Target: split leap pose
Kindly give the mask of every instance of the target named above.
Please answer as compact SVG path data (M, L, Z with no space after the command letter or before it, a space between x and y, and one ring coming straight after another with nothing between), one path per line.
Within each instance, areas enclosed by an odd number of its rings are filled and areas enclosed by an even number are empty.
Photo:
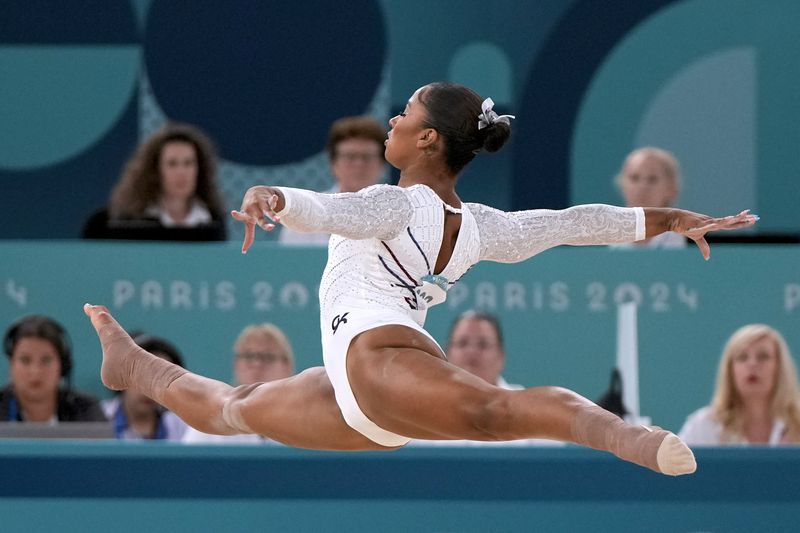
M397 448L414 439L509 440L535 438L557 439L611 452L621 458L668 475L688 474L697 468L692 452L673 432L628 424L572 391L557 387L537 387L519 391L501 389L448 363L441 348L422 327L428 308L445 300L449 288L478 261L519 262L554 246L632 242L673 230L694 240L707 260L710 250L703 236L709 231L744 228L758 219L747 212L720 219L673 208L622 208L605 205L582 205L559 211L543 210L504 212L476 203L462 203L454 190L459 172L482 150L495 152L509 139L511 115L497 116L490 102L464 86L434 82L415 91L403 112L391 119L385 158L401 172L398 186L376 185L355 193L323 194L283 187L257 186L246 192L241 209L231 214L246 225L243 253L252 245L256 225L269 232L277 220L294 230L330 232L329 257L319 290L324 366L309 369L296 376L273 382L235 387L191 373L139 349L104 307L86 304L85 309L98 333L103 348L102 381L111 389L135 388L164 405L200 431L217 434L257 433L292 446L332 450L383 450Z

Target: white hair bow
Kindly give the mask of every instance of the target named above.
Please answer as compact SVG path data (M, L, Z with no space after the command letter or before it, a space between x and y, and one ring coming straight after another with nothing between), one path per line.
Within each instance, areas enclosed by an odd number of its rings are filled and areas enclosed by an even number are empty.
M494 101L490 98L486 98L482 104L482 109L483 113L479 115L478 130L482 129L494 123L504 123L510 126L510 119L515 119L515 116L511 115L497 115L497 113L493 111Z

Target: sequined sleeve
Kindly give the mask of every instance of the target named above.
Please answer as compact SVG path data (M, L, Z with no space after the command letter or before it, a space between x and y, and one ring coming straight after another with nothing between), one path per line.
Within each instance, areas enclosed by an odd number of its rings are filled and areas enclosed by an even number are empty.
M325 232L339 235L352 239L376 238L389 241L406 228L413 213L412 206L403 189L394 186L378 184L354 193L323 194L301 189L277 187L284 193L285 207L279 214L282 224L291 229L301 232Z
M480 238L480 259L508 263L521 261L548 249L560 245L596 245L629 242L643 239L646 234L643 208L624 208L599 204L580 205L563 210L536 210L512 212L505 212L479 204L467 204L475 216Z

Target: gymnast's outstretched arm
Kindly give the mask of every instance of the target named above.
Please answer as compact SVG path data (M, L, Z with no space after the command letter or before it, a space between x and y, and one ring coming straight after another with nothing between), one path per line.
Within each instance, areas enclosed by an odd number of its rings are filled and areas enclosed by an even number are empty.
M413 213L411 203L400 187L378 184L353 193L324 194L296 188L262 186L252 187L245 195L240 210L231 212L234 218L245 223L245 239L243 253L253 243L255 225L270 232L279 221L291 229L301 232L321 232L332 233L352 239L378 238L382 240L390 240L406 227Z
M564 210L537 210L505 212L480 204L469 203L468 207L474 213L480 234L481 246L480 259L508 263L522 261L550 248L560 245L595 245L632 242L657 235L666 231L673 231L687 236L696 242L704 257L708 259L710 251L703 235L710 231L739 229L753 225L759 218L745 211L734 216L715 218L679 209L667 208L625 208L601 204L578 205Z

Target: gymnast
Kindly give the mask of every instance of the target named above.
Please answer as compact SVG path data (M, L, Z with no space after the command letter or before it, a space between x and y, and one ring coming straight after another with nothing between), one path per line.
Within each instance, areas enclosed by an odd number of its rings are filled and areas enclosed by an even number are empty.
M319 292L324 367L310 368L295 376L272 382L235 387L191 373L137 347L104 306L84 305L103 347L102 382L112 390L135 389L158 401L201 432L224 435L254 433L297 447L331 450L389 450L404 446L410 439L466 439L484 441L541 438L560 440L611 452L620 458L668 475L689 474L697 468L691 450L674 434L663 429L631 425L570 390L548 386L516 391L498 388L448 362L441 348L423 328L428 308L445 300L448 289L478 261L519 262L557 245L587 245L632 242L673 230L695 241L706 260L711 253L703 235L712 230L731 230L751 226L758 218L746 212L720 219L673 208L625 208L595 204L564 209L504 212L476 203L462 203L455 190L458 174L480 151L495 152L509 139L511 115L497 115L491 102L465 87L449 83L433 83L420 88L410 97L404 111L391 119L385 153L387 161L400 170L399 186L376 185L355 193L325 194L285 187L257 186L247 190L240 210L231 215L246 226L242 253L252 245L256 226L270 232L278 222L296 231L332 233Z

